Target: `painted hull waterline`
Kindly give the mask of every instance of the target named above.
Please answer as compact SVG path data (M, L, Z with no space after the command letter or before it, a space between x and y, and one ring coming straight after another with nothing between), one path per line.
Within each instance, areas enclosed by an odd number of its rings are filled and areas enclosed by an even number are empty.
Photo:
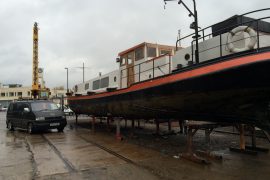
M146 81L137 83L127 88L114 91L90 95L74 96L68 97L68 102L72 110L77 114L87 114L101 117L110 115L116 117L121 117L129 119L170 119L208 121L233 124L240 123L256 126L270 133L270 52L261 52L250 54L235 58L229 58L220 60L197 65L191 68Z

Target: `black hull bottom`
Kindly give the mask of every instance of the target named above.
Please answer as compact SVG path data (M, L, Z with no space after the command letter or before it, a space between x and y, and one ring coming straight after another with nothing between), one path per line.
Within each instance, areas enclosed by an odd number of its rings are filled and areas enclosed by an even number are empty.
M270 61L261 61L263 62L254 63L209 74L184 80L174 82L174 83L160 85L146 89L105 97L90 99L85 98L69 100L70 107L78 114L89 114L97 116L106 116L111 115L115 117L122 117L130 119L149 119L153 118L164 119L181 119L210 121L226 123L241 123L254 125L270 132L270 113L269 109L270 95L270 72L269 74L270 65Z

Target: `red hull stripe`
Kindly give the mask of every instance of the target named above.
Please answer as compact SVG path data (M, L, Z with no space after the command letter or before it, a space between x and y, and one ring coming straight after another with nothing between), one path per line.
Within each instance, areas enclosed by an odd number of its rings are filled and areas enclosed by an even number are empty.
M132 85L131 87L118 90L111 92L106 92L93 95L73 96L68 98L68 100L94 99L97 98L104 97L121 94L134 91L140 90L157 86L164 84L167 84L175 82L181 80L183 80L195 77L200 76L211 73L216 72L234 67L253 63L262 61L266 61L270 59L270 52L266 52L268 53L264 53L245 57L237 58L204 67L180 73L174 74L161 78L151 80L136 84Z

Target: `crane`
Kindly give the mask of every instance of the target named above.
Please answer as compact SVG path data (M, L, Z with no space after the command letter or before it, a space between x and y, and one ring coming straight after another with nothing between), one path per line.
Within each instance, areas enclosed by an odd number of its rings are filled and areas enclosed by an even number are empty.
M38 26L37 22L34 23L33 32L33 62L32 79L32 95L34 98L35 99L37 98L39 93L38 78Z
M38 26L37 22L34 23L33 32L33 60L32 79L32 88L31 93L32 91L32 96L34 99L43 98L48 98L50 94L50 89L45 87L45 83L43 79L43 69L38 67L39 62L38 49ZM40 77L42 82L40 84L39 81Z

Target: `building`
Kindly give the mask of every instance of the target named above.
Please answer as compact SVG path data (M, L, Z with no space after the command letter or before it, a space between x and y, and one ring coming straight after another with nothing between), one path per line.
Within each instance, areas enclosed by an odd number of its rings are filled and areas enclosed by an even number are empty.
M0 82L0 108L7 107L8 107L9 103L20 98L31 98L31 91L32 87L30 86L23 86L20 84L1 84ZM65 91L64 87L57 87L52 89L51 88L51 93L50 98L55 99L60 98L63 96L65 96L66 90Z

